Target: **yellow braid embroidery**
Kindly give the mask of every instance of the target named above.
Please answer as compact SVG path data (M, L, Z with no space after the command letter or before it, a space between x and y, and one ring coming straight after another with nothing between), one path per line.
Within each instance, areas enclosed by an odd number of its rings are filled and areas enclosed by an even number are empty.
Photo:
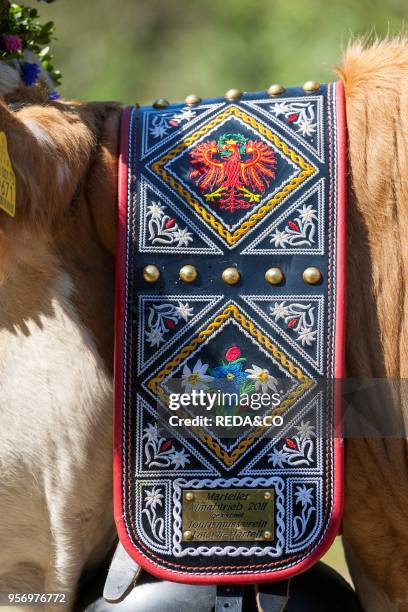
M169 400L168 396L159 386L164 379L201 344L219 328L228 318L232 317L278 360L284 368L297 378L300 384L296 387L280 405L271 412L270 416L282 414L313 385L313 380L308 377L284 355L282 351L249 320L242 314L234 304L230 304L222 312L218 314L212 322L176 354L163 368L159 373L148 382L149 389L167 405ZM266 427L260 426L239 443L237 447L230 453L221 448L219 444L205 431L198 426L191 429L198 435L202 442L220 458L226 466L231 467L255 440L264 433ZM181 416L188 416L185 412L181 411Z
M189 204L200 216L208 224L231 246L235 245L252 228L272 209L276 206L294 190L309 177L316 173L317 169L312 165L308 163L297 153L293 151L290 147L268 128L261 124L254 118L235 106L229 106L228 108L185 139L156 162L152 164L152 170L159 176ZM205 208L199 202L187 189L165 170L164 165L192 144L199 138L221 123L224 119L234 114L271 141L286 156L301 169L299 173L256 212L255 212L232 233Z

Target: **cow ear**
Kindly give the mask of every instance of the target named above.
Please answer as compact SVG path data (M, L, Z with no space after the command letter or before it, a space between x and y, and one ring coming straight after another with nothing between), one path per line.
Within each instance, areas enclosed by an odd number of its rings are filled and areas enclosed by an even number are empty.
M93 103L86 106L87 110L92 113L97 136L96 140L97 144L93 162L88 173L85 187L88 201L96 230L103 245L113 254L115 253L116 233L117 174L118 166L119 130L121 111L119 105L104 103Z
M15 209L11 216L15 216L17 220L26 219L30 212L33 213L39 203L39 181L33 179L36 174L34 169L37 162L41 173L41 162L42 152L38 142L29 129L18 118L16 114L10 111L4 103L0 102L0 132L2 133L3 151L1 166L4 171L4 155L8 156L10 164L10 171L15 177L15 192L13 196L15 200ZM0 202L0 223L6 221L4 207Z
M5 104L0 103L0 131L5 134L10 162L16 177L16 202L15 221L34 224L46 227L52 224L63 215L71 200L81 176L86 172L93 143L93 136L91 130L79 120L78 113L73 110L68 111L62 104L48 107L36 106L28 106L17 112L10 111ZM0 214L4 217L4 213L0 209Z

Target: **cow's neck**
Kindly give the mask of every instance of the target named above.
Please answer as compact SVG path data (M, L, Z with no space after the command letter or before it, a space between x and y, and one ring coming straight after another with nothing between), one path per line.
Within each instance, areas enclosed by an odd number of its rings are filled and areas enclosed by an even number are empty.
M105 248L100 239L91 214L85 201L81 201L79 208L69 213L65 229L57 236L56 245L59 258L65 270L71 279L75 290L72 296L72 302L83 324L91 334L96 344L98 351L109 370L113 372L114 314L114 278L115 260L113 255Z
M80 207L68 214L63 231L52 238L44 233L36 234L19 235L15 242L5 254L6 267L5 275L0 284L0 337L10 333L24 337L38 331L47 332L47 325L53 325L56 309L66 313L66 317L76 319L83 327L95 343L97 350L108 370L112 371L113 351L114 258L101 243L99 239L86 205L82 203Z
M63 275L58 265L58 259L52 254L48 238L45 234L27 235L19 234L13 242L5 245L2 261L3 266L0 287L0 330L6 330L17 333L24 332L32 322L41 327L41 321L44 316L52 316L53 309L52 305L53 297L59 293Z

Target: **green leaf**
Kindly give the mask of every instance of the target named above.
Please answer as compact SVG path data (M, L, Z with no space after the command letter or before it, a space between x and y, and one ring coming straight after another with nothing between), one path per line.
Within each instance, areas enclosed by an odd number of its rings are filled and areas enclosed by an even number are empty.
M240 393L241 395L248 394L248 395L252 394L255 390L255 382L253 381L246 380L241 384L240 389Z
M23 49L29 50L37 56L43 68L49 72L50 76L55 82L59 84L61 79L61 73L57 70L55 70L51 62L53 58L50 49L49 43L54 38L55 26L53 21L48 21L42 25L38 20L39 14L36 8L28 7L18 3L11 3L7 0L0 0L0 32L8 33L17 35L22 39ZM21 52L13 53L8 53L0 50L0 59L21 59ZM50 4L53 0L39 0Z
M233 365L243 363L247 361L247 359L242 357L228 363L231 365Z

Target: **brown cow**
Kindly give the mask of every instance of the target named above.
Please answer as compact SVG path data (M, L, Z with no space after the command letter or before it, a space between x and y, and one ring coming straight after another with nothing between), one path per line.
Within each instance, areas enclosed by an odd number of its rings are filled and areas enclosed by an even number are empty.
M0 108L0 129L7 134L10 155L17 179L17 213L14 219L0 210L0 563L0 591L14 589L29 591L75 590L82 571L102 560L114 538L111 479L113 318L117 143L121 108L113 104L47 103L44 90L13 89ZM408 40L393 40L376 44L367 49L355 44L348 52L340 72L346 87L350 163L349 252L348 376L404 378L408 364L405 276L408 265L404 220L408 213ZM408 481L405 438L384 440L352 439L348 445L344 537L353 578L366 611L408 610L408 589L405 533L408 529ZM0 75L0 90L7 77ZM10 102L25 102L20 108Z

